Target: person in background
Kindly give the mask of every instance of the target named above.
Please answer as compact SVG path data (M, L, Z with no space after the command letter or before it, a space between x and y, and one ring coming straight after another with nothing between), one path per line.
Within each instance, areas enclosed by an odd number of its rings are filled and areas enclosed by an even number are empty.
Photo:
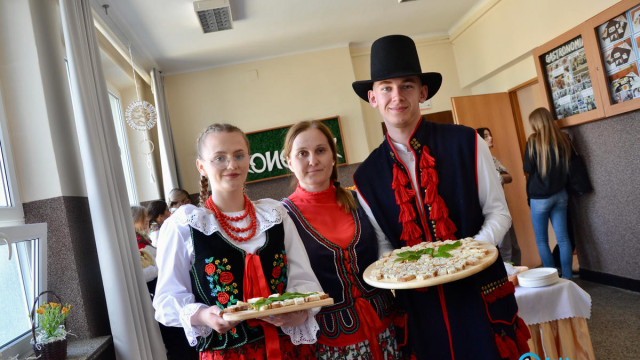
M390 291L377 289L366 284L363 280L362 274L366 267L377 260L379 251L376 234L366 214L358 204L353 193L341 187L338 182L337 151L331 131L322 123L315 121L305 121L291 127L286 136L283 153L289 166L298 180L297 188L293 194L282 200L298 229L310 259L312 267L322 287L335 301L334 305L321 311L317 316L320 330L316 351L317 359L400 359L395 336L395 328L392 323L393 307L393 297Z
M166 202L160 200L156 200L151 202L147 207L147 211L149 220L149 231L148 236L151 241L153 246L157 248L157 239L160 227L165 220L167 218L171 215L169 211L169 208Z
M244 193L244 187L250 164L249 143L244 133L236 127L228 124L213 124L205 129L198 138L196 167L201 176L201 207L183 205L164 223L160 231L157 261L159 270L158 283L153 303L156 319L167 326L183 326L190 344L200 350L200 359L314 359L312 343L316 341L318 326L315 316L319 308L293 312L249 321L226 321L221 314L222 310L238 302L278 293L293 292L309 293L322 290L314 274L295 226L280 202L270 199L250 201ZM211 183L211 196L207 195Z
M425 241L435 241L469 237L495 245L502 240L511 223L503 191L496 175L489 149L472 128L456 125L433 123L422 119L419 105L433 96L441 86L442 76L438 73L422 73L415 43L410 37L392 34L376 40L371 47L371 80L355 81L352 86L357 95L379 111L388 130L383 143L368 156L355 172L354 179L360 200L373 225L377 226L394 248L416 245ZM518 358L529 350L526 339L530 336L526 324L518 317L513 285L508 280L504 264L499 254L497 259L485 269L474 275L452 282L424 289L395 290L398 306L407 312L407 346L402 348L403 352L418 359L485 359Z
M572 246L568 235L567 222L568 195L565 189L567 183L569 163L572 152L568 137L558 127L549 111L544 108L537 108L530 114L529 121L534 132L527 140L523 162L524 172L528 174L526 188L530 206L532 223L536 239L536 244L544 267L556 267L549 245L548 234L548 224L550 219L560 252L561 276L567 279L572 279L572 269L573 255Z
M514 229L512 225L506 233L504 238L498 246L504 261L512 263L518 267L521 263L521 252L519 247ZM494 166L503 186L512 182L512 177L506 169L494 155L493 158ZM479 128L475 130L486 142L490 150L494 148L494 143L492 134L489 128Z
M146 282L149 292L152 297L155 291L156 282L158 271L155 260L156 254L156 250L148 236L149 224L147 210L141 206L131 206L131 212L136 235L136 239L142 265L144 278Z
M139 252L143 270L143 274L150 295L153 301L156 289L158 272L158 268L155 260L157 253L156 248L151 243L150 239L147 235L149 230L149 217L146 209L141 206L132 206L131 209ZM167 360L196 360L198 357L198 352L193 349L189 345L182 329L164 326L163 324L159 323L160 332L167 352Z
M168 199L168 204L170 213L173 213L178 208L183 205L187 204L191 204L191 199L189 194L186 190L179 188L175 188L170 191Z

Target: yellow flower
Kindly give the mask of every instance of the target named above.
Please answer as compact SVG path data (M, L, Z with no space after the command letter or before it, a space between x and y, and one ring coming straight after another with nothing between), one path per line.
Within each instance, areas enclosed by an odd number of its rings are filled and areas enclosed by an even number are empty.
M226 270L230 270L231 267L229 266L231 265L227 265L226 268Z
M215 264L219 264L220 262L221 261L217 259L216 261L215 259Z
M237 283L234 282L232 285L235 289L237 287Z
M277 266L275 265L277 264L274 260L273 265L273 266Z
M39 314L44 314L45 311L44 310L41 306L40 308L38 308L36 312Z
M223 261L224 263L228 262L227 258L223 258Z
M68 314L69 310L65 307L63 307L61 311L63 315L64 314Z
M50 303L51 307L54 308L59 308L60 306L60 304L58 303Z
M237 288L236 290L235 288L233 291L234 294L237 294L238 292Z

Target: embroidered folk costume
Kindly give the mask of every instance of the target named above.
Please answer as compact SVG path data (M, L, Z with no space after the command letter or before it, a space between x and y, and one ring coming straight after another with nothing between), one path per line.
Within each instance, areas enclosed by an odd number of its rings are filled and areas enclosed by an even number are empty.
M320 328L317 353L318 358L327 359L343 356L347 358L362 358L370 355L374 359L394 359L399 356L396 341L394 337L395 329L392 325L392 295L390 291L373 288L363 281L362 273L368 265L377 260L378 250L376 234L362 208L346 213L336 200L336 189L332 184L326 191L308 192L298 185L296 192L282 200L296 226L305 246L315 273L323 289L334 299L335 305L324 307L316 317Z
M357 169L354 178L362 204L374 225L380 229L394 248L423 242L469 237L495 244L502 239L511 222L502 190L497 181L487 144L478 144L479 138L475 130L461 126L431 123L421 118L419 104L435 96L442 83L442 75L432 72L423 73L415 44L411 38L401 35L391 35L377 39L371 46L371 80L356 81L351 85L358 96L379 110L389 131L385 140ZM499 256L496 262L476 275L449 283L424 289L395 291L399 306L407 312L407 351L419 359L518 359L519 355L528 351L526 340L529 336L526 325L518 320L513 286L508 281L502 260ZM405 132L411 125L414 129L410 135ZM389 133L399 138L393 143Z
M478 177L495 177L494 170L488 165L488 174L478 174L477 136L474 130L462 126L437 124L420 120L405 151L414 159L413 165L405 163L396 145L388 137L363 163L353 176L360 196L367 204L371 214L395 249L425 241L435 241L477 236L485 220L485 211L478 194ZM526 340L529 336L526 325L518 318L513 286L508 279L500 256L488 269L468 278L427 289L395 291L400 307L407 311L407 328L408 346L419 359L516 359L527 350Z
M211 211L191 205L182 206L163 224L160 236L162 240L158 249L158 264L160 269L154 305L157 320L168 326L183 327L190 343L201 352L201 359L297 359L315 358L310 344L315 343L318 326L314 316L319 309L308 310L310 315L302 325L294 327L277 327L258 320L243 321L230 331L220 334L208 327L192 325L190 320L200 307L218 306L223 309L242 300L288 291L309 292L322 290L313 273L303 246L294 225L279 202L267 199L254 202L245 199L245 211L228 214L219 211L211 201L207 204Z

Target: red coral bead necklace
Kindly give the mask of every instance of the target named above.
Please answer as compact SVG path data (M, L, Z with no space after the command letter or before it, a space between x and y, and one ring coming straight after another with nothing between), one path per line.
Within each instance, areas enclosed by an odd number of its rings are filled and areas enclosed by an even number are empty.
M253 237L257 230L257 224L255 208L246 195L244 195L244 212L237 216L229 216L221 212L214 203L211 196L205 201L205 207L212 211L218 222L226 234L232 239L239 242L247 241ZM250 219L250 223L247 227L243 228L233 226L230 222L232 221L237 222L245 219L248 215ZM247 235L243 236L239 234L249 232Z

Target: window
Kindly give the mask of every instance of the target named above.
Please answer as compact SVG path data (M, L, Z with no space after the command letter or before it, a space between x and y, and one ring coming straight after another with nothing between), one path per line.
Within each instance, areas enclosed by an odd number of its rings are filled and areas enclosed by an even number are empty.
M31 325L29 315L35 299L39 293L47 288L46 241L47 224L31 224L8 227L0 227L0 290L0 302L3 314L0 318L0 350L6 358L16 355L24 356L32 352L30 343L31 333ZM48 300L43 297L41 301Z
M9 137L6 122L5 113L2 101L2 95L0 92L0 226L7 225L15 225L24 223L22 208L17 190L17 185L9 143Z
M130 204L133 205L138 204L137 195L133 175L130 155L126 135L122 113L121 103L119 98L111 92L109 92L109 96L110 104L114 121L117 138L120 151L121 160L125 177L126 186Z

